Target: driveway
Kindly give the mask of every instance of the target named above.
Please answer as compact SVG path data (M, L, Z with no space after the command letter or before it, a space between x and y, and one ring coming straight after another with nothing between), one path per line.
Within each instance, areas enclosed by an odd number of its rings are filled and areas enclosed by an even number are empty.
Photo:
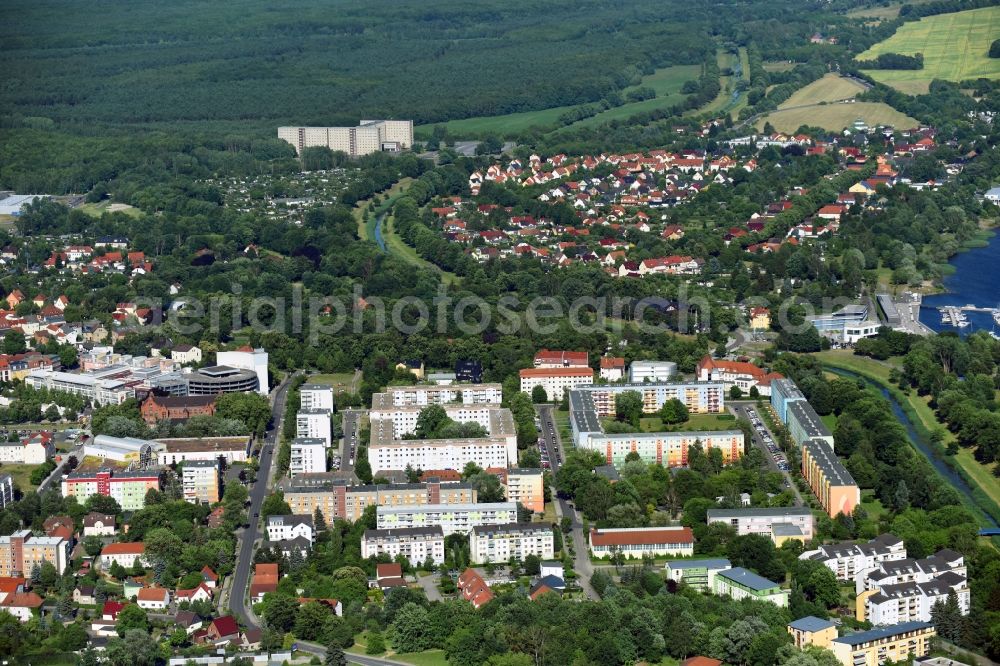
M795 506L804 506L804 501L792 475L790 470L786 471L779 468L774 456L769 450L756 428L752 427L753 431L752 438L752 444L763 452L769 470L781 473L784 477L788 488L794 495ZM744 419L753 424L753 420L746 410L750 409L757 412L756 402L729 402L729 409L737 418ZM766 421L760 419L763 428L770 436L773 442L777 443L777 439L767 426ZM768 409L767 404L759 409Z

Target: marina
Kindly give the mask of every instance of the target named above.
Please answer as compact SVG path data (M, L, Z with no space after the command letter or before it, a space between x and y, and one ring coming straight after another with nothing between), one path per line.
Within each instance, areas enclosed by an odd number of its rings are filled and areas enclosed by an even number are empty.
M963 336L979 331L995 335L1000 329L1000 292L997 288L998 271L1000 267L1000 235L992 235L984 246L971 249L954 256L950 262L955 270L943 279L944 293L923 296L920 308L920 318L925 325L936 332L953 332Z

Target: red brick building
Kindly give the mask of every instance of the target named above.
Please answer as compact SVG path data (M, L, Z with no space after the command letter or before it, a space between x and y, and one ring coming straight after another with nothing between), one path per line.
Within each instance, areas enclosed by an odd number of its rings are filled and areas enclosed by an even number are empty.
M216 396L161 396L151 395L141 404L141 415L148 425L153 425L158 421L166 420L173 421L184 421L194 416L203 415L214 416Z

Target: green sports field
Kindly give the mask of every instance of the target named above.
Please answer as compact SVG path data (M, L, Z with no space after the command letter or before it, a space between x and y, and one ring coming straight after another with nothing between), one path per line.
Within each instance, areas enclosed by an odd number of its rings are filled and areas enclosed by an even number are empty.
M911 94L926 93L933 79L956 81L978 78L1000 78L1000 59L992 59L987 56L991 41L1000 38L1000 6L939 15L904 24L893 36L858 56L857 60L868 60L884 53L897 53L909 55L924 53L924 66L923 70L865 70L870 76L903 92Z

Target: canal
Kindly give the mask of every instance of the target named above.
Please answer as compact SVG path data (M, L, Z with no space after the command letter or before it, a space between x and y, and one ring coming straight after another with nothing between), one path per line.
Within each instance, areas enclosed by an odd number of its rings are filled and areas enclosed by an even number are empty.
M972 489L965 479L961 476L944 461L940 459L928 441L917 429L901 405L889 390L872 380L859 374L846 370L829 366L824 366L825 371L853 379L860 379L876 389L888 400L895 417L905 428L911 441L919 452L928 460L937 472L963 496L979 518L982 526L995 528L999 526L996 520L980 508Z

